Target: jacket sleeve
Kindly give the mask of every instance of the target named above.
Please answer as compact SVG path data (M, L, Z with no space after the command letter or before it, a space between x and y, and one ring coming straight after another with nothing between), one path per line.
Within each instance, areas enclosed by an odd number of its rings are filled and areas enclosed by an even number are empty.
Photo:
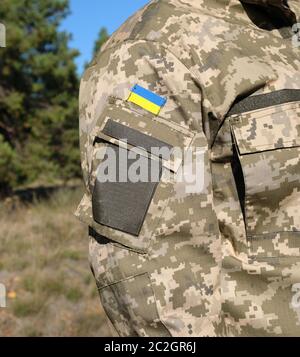
M91 193L89 182L92 168L93 134L101 116L108 106L111 99L116 98L121 101L126 102L133 86L137 84L167 99L166 103L159 113L159 117L171 124L179 126L185 130L197 132L204 137L202 125L202 103L201 90L194 80L190 71L176 56L156 42L142 41L127 41L115 47L106 49L86 71L81 81L80 94L80 144L83 176L85 184L85 195L75 214L86 223L91 223L91 215L90 211ZM138 111L142 114L149 114L143 109L133 104L133 110ZM152 121L150 116L148 120Z

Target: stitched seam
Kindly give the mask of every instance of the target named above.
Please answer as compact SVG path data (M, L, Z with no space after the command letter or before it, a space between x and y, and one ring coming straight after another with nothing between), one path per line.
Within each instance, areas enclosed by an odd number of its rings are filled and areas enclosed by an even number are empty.
M271 114L275 114L284 113L295 110L300 109L300 101L295 101L297 102L292 102L280 104L255 110L254 111L250 111L238 114L238 116L240 116L242 117L249 114L253 115L256 114L258 112L262 112L262 115L257 116L255 115L255 119L265 117ZM277 109L278 107L278 110L277 110L273 113L272 109ZM283 108L286 107L288 108Z
M107 288L118 284L129 280L134 279L140 276L146 275L148 273L146 272L142 272L144 273L140 273L136 275L133 275L129 277L121 279L112 283L110 283L102 287L98 288L98 291L102 291L102 290Z
M252 149L247 149L247 147L242 143L246 140L242 139L242 133L241 128L237 127L232 130L237 130L241 139L238 140L242 142L241 146L242 145L243 146L245 151L247 151L247 153L252 153L253 155L256 151L257 152L254 147L254 151L248 151ZM285 147L276 147L275 144L258 144L254 146L256 147L267 148L269 148L277 150L281 149L285 149ZM292 139L294 140L287 140L282 142L283 144L294 143L295 143L292 147L296 148L297 147L300 145L300 141L299 144L297 139ZM238 146L240 146L239 143Z
M128 43L138 44L139 42L142 43L149 43L154 44L158 46L176 58L179 63L185 67L190 74L192 78L194 77L195 79L201 83L201 90L206 93L206 96L212 101L212 97L209 92L205 91L205 87L202 83L201 79L195 71L189 67L180 59L178 57L170 48L162 44L161 42L147 39L128 39L126 40L125 40L121 43L116 44L116 45L106 49L101 53L101 55L107 51L111 51L120 48ZM88 68L88 70L93 68L98 65L97 61L95 64ZM103 78L101 76L99 79ZM104 72L103 77L105 74Z
M114 106L119 109L123 109L120 106L124 105L127 109L144 118L150 118L154 121L166 127L172 131L178 133L182 135L187 135L192 138L196 135L195 134L194 132L184 127L183 127L176 123L173 122L171 123L181 128L183 129L181 130L186 130L186 133L182 133L179 128L177 129L176 129L171 126L156 119L157 118L161 118L162 120L166 120L166 119L158 115L159 116L151 116L147 114L149 113L142 114L133 108L132 108L128 105L127 101L121 98L114 96L112 97L122 102L123 103L118 106L118 104L110 104L110 106Z
M248 237L251 237L252 239L258 237L273 235L285 233L291 233L289 234L296 233L300 233L300 230L296 230L294 231L288 230L290 231L279 231L266 233L254 234L248 234Z
M298 100L294 100L296 101L292 101L278 104L272 105L262 108L255 109L253 110L249 110L244 112L233 114L229 116L231 118L246 115L250 114L254 114L266 111L266 114L263 115L258 117L258 118L266 116L271 109L274 108L282 108L282 110L275 112L285 112L284 107L289 107L292 109L300 109L300 101ZM256 96L252 96L253 98Z

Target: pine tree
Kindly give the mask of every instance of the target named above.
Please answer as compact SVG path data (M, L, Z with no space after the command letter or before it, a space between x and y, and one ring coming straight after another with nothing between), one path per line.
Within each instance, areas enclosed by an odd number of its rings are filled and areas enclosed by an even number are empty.
M27 184L38 181L43 182L59 179L65 180L80 175L80 165L78 145L78 118L77 107L78 87L79 83L74 60L79 53L68 48L69 35L58 28L61 22L69 13L68 0L1 0L0 13L0 22L6 25L6 48L0 48L0 193L5 194L22 184Z
M84 67L86 69L90 66L88 65L92 65L97 55L100 51L102 47L110 37L106 28L104 27L102 27L99 32L97 40L96 40L94 45L92 57L93 57L92 62L85 62Z
M102 47L109 38L109 35L106 28L102 27L99 32L98 38L95 43L93 53L94 56L100 51Z

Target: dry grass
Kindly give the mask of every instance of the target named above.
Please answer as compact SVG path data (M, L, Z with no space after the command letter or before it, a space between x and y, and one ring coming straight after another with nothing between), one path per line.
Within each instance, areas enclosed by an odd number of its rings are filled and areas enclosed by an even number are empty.
M7 205L0 204L0 283L5 284L8 295L6 308L0 308L0 336L111 336L113 332L101 308L94 280L91 274L87 257L87 228L79 223L73 215L76 205L80 201L81 190L65 189L53 194L50 199L26 205L20 203Z

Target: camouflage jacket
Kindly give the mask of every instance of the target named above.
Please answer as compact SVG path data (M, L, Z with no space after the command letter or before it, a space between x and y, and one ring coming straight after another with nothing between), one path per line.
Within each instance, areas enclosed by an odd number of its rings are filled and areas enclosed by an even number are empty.
M93 236L90 245L90 259L104 308L121 336L248 336L300 335L300 59L300 47L296 36L297 25L290 27L293 20L300 17L300 1L289 0L289 25L279 26L270 21L270 15L248 1L228 0L154 0L128 20L108 41L86 71L82 79L80 94L80 129L82 164L86 191L75 215L92 228ZM96 171L108 146L122 146L125 137L133 149L143 143L165 143L169 146L192 151L192 162L200 158L203 181L191 191L175 179L182 161L171 158L162 162L160 182L155 186L97 186ZM157 115L128 100L136 84L167 100Z

